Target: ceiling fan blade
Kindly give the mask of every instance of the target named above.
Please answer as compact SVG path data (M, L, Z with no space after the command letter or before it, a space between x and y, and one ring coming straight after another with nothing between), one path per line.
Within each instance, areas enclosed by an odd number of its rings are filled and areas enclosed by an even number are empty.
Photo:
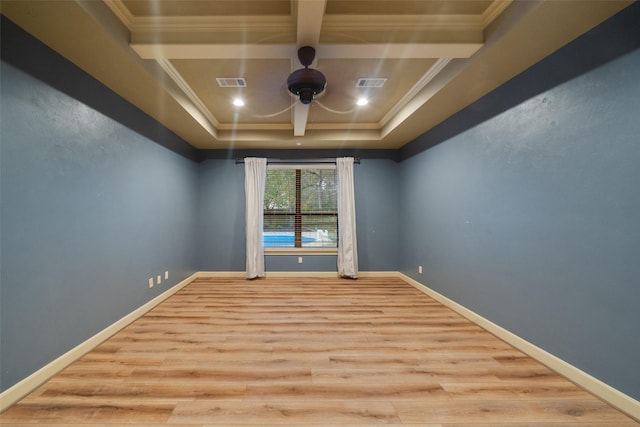
M273 113L260 115L256 114L253 114L252 117L259 118L268 118L275 117L288 111L293 108L294 104L293 102L291 105L280 111Z
M355 111L355 107L349 110L342 111L338 110L335 110L331 108L326 106L319 101L314 99L314 103L322 108L327 111L336 114L347 114L351 113Z
M305 136L306 126L308 119L310 104L303 104L300 102L296 102L295 104L293 116L294 136Z

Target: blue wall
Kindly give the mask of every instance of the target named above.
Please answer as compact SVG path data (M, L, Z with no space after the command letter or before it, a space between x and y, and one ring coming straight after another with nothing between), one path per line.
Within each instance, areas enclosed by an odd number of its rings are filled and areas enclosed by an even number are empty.
M245 204L244 181L244 165L240 164L236 165L234 160L207 160L199 165L198 240L198 271L245 271Z
M640 95L640 49L575 79L540 94L436 146L401 163L401 177L402 271L450 298L635 398L640 398L640 332L640 278L640 191L640 122L638 114ZM425 267L422 276L417 271L418 265Z
M244 166L231 159L212 159L201 162L199 174L199 206L198 210L199 226L199 271L245 271L245 233ZM399 237L398 210L399 194L398 190L399 166L395 161L384 159L362 159L360 164L354 166L355 193L358 241L359 269L363 271L398 271ZM298 256L273 255L265 257L265 271L337 271L336 255L303 256L303 264L298 264Z
M398 206L400 201L399 182L400 166L392 160L375 159L362 159L360 165L354 165L354 174L356 209L356 222L358 245L358 262L360 271L399 271L400 237L400 227Z
M2 391L6 389L195 272L197 164L122 125L92 108L34 78L3 60L1 67L1 223L0 358ZM162 274L162 283L149 290L148 279ZM67 78L74 78L74 70L66 66ZM54 64L47 69L52 74L58 72ZM169 271L169 280L164 280L164 271ZM120 100L123 109L131 107Z

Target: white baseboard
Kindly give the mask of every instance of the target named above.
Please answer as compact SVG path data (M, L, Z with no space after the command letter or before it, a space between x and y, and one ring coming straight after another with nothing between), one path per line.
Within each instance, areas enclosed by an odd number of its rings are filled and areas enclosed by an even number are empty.
M553 370L640 422L640 402L621 392L592 376L516 335L404 274L396 271L359 272L359 277L399 277L417 289L458 313ZM95 335L0 394L0 413L31 392L73 362L140 317L197 278L216 277L245 277L245 271L220 272L203 271L195 273ZM266 277L337 277L337 272L268 272Z
M307 277L332 278L338 278L338 273L334 271L321 271L317 272L309 271L267 271L265 274L265 278L275 278L280 277L284 278L289 277L296 277L300 278Z
M335 271L267 271L264 277L327 277L334 278L338 277L338 273ZM218 277L245 277L245 272L243 271L222 272L208 271L204 271L196 273L197 278ZM358 271L358 277L398 277L399 273L396 271Z
M320 277L339 278L337 271L323 271L319 272L307 271L290 271L288 272L282 271L278 272L266 272L266 277ZM359 271L357 276L362 278L369 277L384 277L397 276L398 272L392 271Z
M195 278L217 278L230 277L234 278L241 277L246 277L246 273L243 271L228 271L224 272L214 271L200 271L194 274Z
M331 278L337 277L337 272L330 272L322 271L324 272L308 271L267 271L265 274L265 278L274 277L333 277ZM197 273L197 278L217 278L221 277L242 278L246 277L246 273L242 271L220 272L210 271L205 271Z
M412 286L463 316L499 338L578 385L636 420L640 422L640 402L610 386L585 372L503 328L423 284L399 272L400 277Z
M184 287L196 278L199 273L195 273L119 320L51 362L0 394L0 413L37 388L53 376L96 347L113 335L140 317L169 297Z

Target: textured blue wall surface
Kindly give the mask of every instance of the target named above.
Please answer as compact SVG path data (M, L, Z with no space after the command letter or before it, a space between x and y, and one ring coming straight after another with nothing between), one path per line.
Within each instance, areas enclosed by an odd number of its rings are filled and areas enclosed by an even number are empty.
M235 164L235 160L207 160L199 165L198 240L198 271L245 271L246 238L245 225L244 164Z
M195 272L197 164L124 127L91 108L2 62L1 75L2 94L1 145L1 382L4 390ZM163 283L149 290L147 278L163 274ZM166 283L163 272L168 270L170 275Z
M383 160L363 159L360 165L354 165L355 198L356 202L356 222L358 245L358 265L360 271L395 271L399 270L400 238L400 229L398 205L400 200L399 185L399 164L389 160Z
M640 228L637 221L640 216L640 122L638 114L640 95L640 49L541 94L437 146L401 163L402 271L509 330L630 395L640 399L640 336L638 331L640 291ZM423 275L417 273L418 264L424 267Z
M199 271L245 271L245 232L244 165L230 160L206 160L200 164L199 183ZM354 166L354 171L359 267L363 271L398 271L399 229L397 205L399 201L398 183L400 166L392 160L376 159L363 159L360 164ZM317 256L305 255L302 264L298 264L298 256L271 255L266 257L265 264L266 271L337 271L336 257L324 255Z

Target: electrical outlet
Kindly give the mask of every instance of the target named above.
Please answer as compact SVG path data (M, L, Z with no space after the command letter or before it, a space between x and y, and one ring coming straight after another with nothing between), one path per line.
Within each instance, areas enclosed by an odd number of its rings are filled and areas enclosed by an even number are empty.
M298 263L301 264L303 263L303 259L302 257L298 257Z
M149 288L152 288L154 285L154 281L152 276L150 279L149 277L148 284Z
M418 270L419 274L422 274L423 271L422 266L418 266Z
M164 279L167 280L169 276L169 272L167 271L165 271L164 275Z
M162 280L161 275L158 275L157 278L157 284L160 284Z

